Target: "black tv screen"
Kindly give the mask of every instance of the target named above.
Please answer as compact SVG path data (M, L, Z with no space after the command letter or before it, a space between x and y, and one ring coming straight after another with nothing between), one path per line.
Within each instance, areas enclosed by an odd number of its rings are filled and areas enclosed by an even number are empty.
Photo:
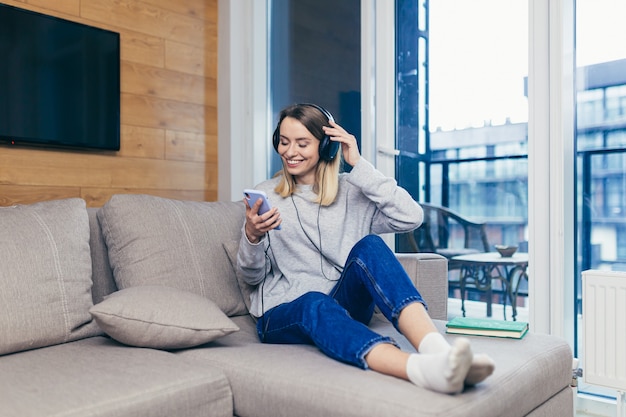
M89 26L6 5L0 4L0 142L12 145L38 145L89 149L120 150L120 42L118 33Z

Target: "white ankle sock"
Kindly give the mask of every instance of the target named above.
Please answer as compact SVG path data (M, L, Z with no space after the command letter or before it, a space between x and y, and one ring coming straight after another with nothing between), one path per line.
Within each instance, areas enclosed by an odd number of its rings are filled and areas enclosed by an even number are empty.
M483 381L492 374L495 369L495 363L487 354L474 354L470 368L464 382L467 385L475 385ZM436 354L450 349L450 346L448 342L441 333L433 332L425 336L419 346L419 352L423 354Z
M465 380L465 384L470 385L475 385L483 381L492 374L495 368L495 363L488 355L484 354L474 354L471 365Z
M452 346L437 353L427 353L411 354L407 362L407 374L411 382L420 387L443 393L458 393L462 391L464 386L464 382L472 362L472 354L468 338L457 338ZM420 346L420 353L423 349L428 350L433 347L428 341L426 346L422 347L426 339L425 337Z
M436 332L432 332L427 334L423 338L418 348L418 352L425 354L432 354L441 353L446 351L450 349L450 345L441 333Z

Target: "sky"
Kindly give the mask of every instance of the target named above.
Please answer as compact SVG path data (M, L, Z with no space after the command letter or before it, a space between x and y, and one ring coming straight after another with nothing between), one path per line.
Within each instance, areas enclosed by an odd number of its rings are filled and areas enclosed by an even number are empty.
M528 0L430 0L430 129L440 127L445 130L482 126L486 122L496 125L505 123L507 118L512 122L526 122L528 117L528 103L524 93L524 78L528 73ZM626 25L622 24L626 16L626 0L577 0L577 65L584 65L626 58Z
M622 0L577 0L577 66L586 65L626 58L626 26L623 22L626 18L626 1Z

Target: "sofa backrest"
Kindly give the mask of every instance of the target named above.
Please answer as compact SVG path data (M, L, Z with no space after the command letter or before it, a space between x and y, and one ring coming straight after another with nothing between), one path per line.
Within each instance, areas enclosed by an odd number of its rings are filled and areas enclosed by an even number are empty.
M237 252L245 215L243 202L197 202L173 200L145 195L115 195L102 209L88 208L93 283L92 296L94 304L101 302L106 296L120 289L138 285L165 285L192 292L211 299L229 316L248 314L251 287L238 280L235 270ZM434 254L399 254L400 261L429 304L429 312L433 318L445 319L447 315L447 264L444 257Z
M168 286L195 293L212 300L229 316L248 314L246 298L242 293L248 291L238 283L233 264L235 260L245 214L243 202L200 202L175 200L146 195L114 195L101 209L88 209L90 218L93 283L92 295L95 304L114 291L141 285L155 285Z
M84 199L70 198L0 208L0 280L2 287L0 294L0 355L57 344L97 335L101 331L91 317L89 310L93 303L90 292L92 288L89 220Z

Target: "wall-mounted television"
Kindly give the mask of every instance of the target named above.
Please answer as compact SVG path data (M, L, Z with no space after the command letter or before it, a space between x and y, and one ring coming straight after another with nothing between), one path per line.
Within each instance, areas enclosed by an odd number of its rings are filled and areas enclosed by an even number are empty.
M120 150L120 41L118 33L6 5L0 3L0 143L11 145L33 145L85 149Z

